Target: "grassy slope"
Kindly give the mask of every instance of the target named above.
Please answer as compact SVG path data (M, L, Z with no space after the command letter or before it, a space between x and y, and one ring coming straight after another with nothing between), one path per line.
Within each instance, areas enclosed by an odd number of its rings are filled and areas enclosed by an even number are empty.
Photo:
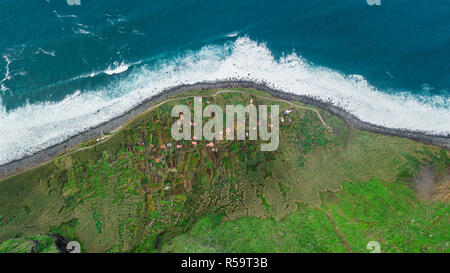
M434 163L437 172L449 168L448 152L406 139L372 134L349 127L339 119L323 111L319 111L327 124L333 128L333 133L328 132L313 111L297 108L280 127L280 148L270 153L259 152L260 141L215 142L216 153L207 147L204 141L195 146L189 141L173 142L170 136L171 123L170 112L173 105L181 103L192 106L192 98L170 102L144 114L104 141L93 140L79 146L80 150L74 151L38 168L0 182L0 241L58 232L70 240L78 240L85 251L288 251L295 252L319 251L367 251L365 247L369 240L379 240L383 251L448 251L448 205L440 203L425 204L416 199L411 182L420 165ZM255 96L271 96L255 90L242 90L251 94L223 94L203 99L219 105L234 104L248 105L251 99L257 104L273 104L273 101ZM279 102L281 111L292 106ZM211 89L205 96L217 92ZM172 147L160 147L170 142Z
M54 243L53 238L43 235L40 235L27 238L17 238L8 240L0 243L0 253L57 253L59 252Z
M417 200L412 190L402 182L394 183L389 183L372 180L365 183L344 183L344 191L337 193L327 193L320 208L314 209L303 207L279 221L272 219L261 219L254 217L246 217L231 221L224 221L221 215L202 218L189 232L178 236L165 244L161 250L171 252L347 252L371 252L366 248L369 241L379 241L382 252L448 252L448 224L449 207L441 203L426 205Z

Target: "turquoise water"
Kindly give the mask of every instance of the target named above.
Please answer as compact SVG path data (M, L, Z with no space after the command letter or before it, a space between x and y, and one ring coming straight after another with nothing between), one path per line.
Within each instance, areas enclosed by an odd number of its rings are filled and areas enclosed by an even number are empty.
M81 0L80 6L69 6L65 0L2 0L0 4L0 126L0 165L64 140L68 137L117 116L147 98L169 87L184 83L235 78L262 81L285 91L314 96L341 106L365 121L389 127L410 129L445 135L450 133L450 2L446 0L381 0L381 6L370 6L363 0L327 0L279 1L107 1Z

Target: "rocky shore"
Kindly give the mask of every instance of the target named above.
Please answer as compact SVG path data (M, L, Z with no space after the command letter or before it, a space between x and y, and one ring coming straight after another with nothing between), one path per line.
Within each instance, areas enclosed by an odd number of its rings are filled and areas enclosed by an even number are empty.
M359 129L376 133L407 138L427 144L434 145L450 150L450 136L442 136L432 135L421 132L397 129L393 129L364 122L342 109L329 103L317 99L313 97L294 94L278 90L273 89L264 84L248 81L231 81L204 82L191 85L182 85L168 89L163 92L148 99L140 105L109 121L98 125L80 134L73 136L61 143L54 145L36 153L0 166L0 179L10 176L35 167L48 161L60 154L77 145L113 131L140 113L144 111L153 105L166 99L174 95L195 90L204 90L224 88L252 88L267 92L275 97L286 100L296 100L325 110L342 119L348 124Z

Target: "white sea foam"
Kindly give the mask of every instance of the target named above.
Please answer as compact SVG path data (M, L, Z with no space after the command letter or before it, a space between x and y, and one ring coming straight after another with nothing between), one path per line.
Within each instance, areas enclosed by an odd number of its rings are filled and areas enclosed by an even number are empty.
M92 33L82 28L77 28L79 29L74 29L73 32L77 34L88 35Z
M53 10L53 13L59 18L77 18L77 16L75 15L70 14L66 15L62 15L60 14L55 10Z
M41 48L38 48L34 53L34 55L40 54L41 53L47 55L49 55L55 57L55 51L48 51Z
M205 81L233 79L247 79L266 83L278 89L297 94L313 96L340 106L364 121L392 128L399 128L424 131L433 134L450 134L450 100L449 96L416 97L404 91L399 95L391 95L378 90L369 84L362 76L356 75L347 76L330 69L312 66L294 53L285 56L277 60L272 55L269 49L263 44L259 44L246 37L240 37L235 42L221 46L207 46L196 52L188 52L181 56L170 60L163 60L158 64L151 67L144 67L130 74L127 79L103 89L86 92L78 92L57 103L31 104L8 112L0 106L0 165L63 141L69 137L121 114L140 103L147 98L160 92L168 87ZM118 66L109 72L121 73L126 68Z
M231 32L225 35L225 36L229 38L232 38L238 36L239 33L237 32Z
M108 75L119 74L124 72L128 70L129 66L127 63L126 65L123 61L120 65L118 62L115 62L113 66L109 66L108 69L103 72Z
M5 74L3 78L0 82L0 89L3 93L7 91L8 89L5 84L5 82L11 79L10 72L10 65L12 61L10 59L7 55L3 55L3 58L6 63L5 70Z

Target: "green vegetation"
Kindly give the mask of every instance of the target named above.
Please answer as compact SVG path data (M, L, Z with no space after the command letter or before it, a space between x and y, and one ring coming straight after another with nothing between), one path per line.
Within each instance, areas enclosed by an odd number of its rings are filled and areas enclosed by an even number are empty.
M18 238L10 239L0 243L0 253L57 253L59 252L54 243L53 238L44 235L42 236L35 236L27 238Z
M366 246L369 241L378 241L385 252L448 252L449 192L450 162L448 151L402 138L380 135L354 129L338 118L324 111L298 102L290 103L277 100L265 93L255 90L238 89L233 92L222 92L218 90L202 91L204 106L211 104L225 105L232 104L280 104L280 111L293 110L288 114L281 114L279 149L273 152L260 152L261 141L215 141L213 147L206 141L173 141L170 132L174 119L169 114L175 104L184 104L193 109L193 97L201 91L177 95L158 107L143 113L114 133L82 144L45 165L0 181L0 252L30 252L30 238L40 234L59 234L70 240L79 241L83 251L94 252L222 251L319 252L368 252ZM416 195L419 178L431 176L433 193L425 198ZM428 176L422 175L423 170L431 170ZM318 112L325 123L321 122Z
M163 246L162 251L179 252L371 252L366 248L369 241L379 241L382 252L448 252L448 217L450 210L448 206L442 203L438 203L427 206L418 201L413 192L408 186L401 182L395 183L389 183L372 180L365 183L344 183L344 191L337 193L323 193L324 203L318 208L311 209L303 206L280 221L247 217L232 221L224 221L223 217L211 216L203 218L187 233L177 236Z

